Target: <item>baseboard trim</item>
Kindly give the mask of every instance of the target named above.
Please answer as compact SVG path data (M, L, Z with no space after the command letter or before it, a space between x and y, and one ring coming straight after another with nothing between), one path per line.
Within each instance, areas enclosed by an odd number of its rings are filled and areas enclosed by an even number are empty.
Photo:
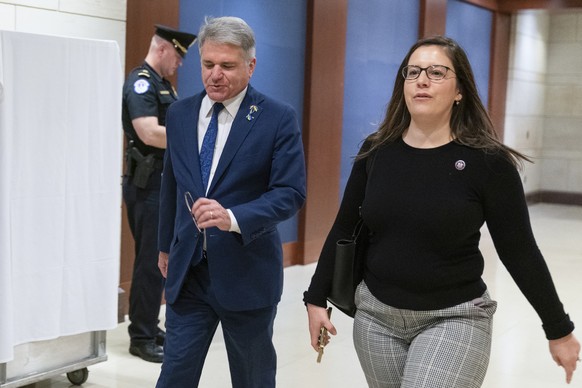
M582 193L561 192L557 191L537 191L526 195L527 204L545 203L558 204L569 205L582 206Z

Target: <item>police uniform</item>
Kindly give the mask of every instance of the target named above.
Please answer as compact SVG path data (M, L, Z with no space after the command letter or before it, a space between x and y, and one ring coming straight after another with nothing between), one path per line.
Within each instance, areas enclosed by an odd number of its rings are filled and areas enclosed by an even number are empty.
M164 279L158 267L158 252L157 245L159 206L159 195L163 163L164 149L147 145L141 140L132 124L132 120L141 117L157 117L159 125L164 126L167 108L179 97L169 81L161 77L148 63L144 63L129 73L123 87L122 124L127 144L126 157L126 169L123 179L123 196L127 211L128 221L135 243L135 257L129 301L129 315L130 323L128 329L131 341L130 352L148 361L160 362L163 355L157 345L163 344L164 332L157 326L164 284ZM172 43L180 55L184 56L188 47L195 41L195 36L157 25L156 34ZM148 172L145 176L137 171L144 159L149 159Z
M166 110L171 103L177 100L177 94L169 81L157 74L153 68L145 62L142 65L132 70L127 79L123 87L123 97L122 120L123 128L128 141L133 139L135 147L145 156L153 153L156 159L163 160L164 150L144 144L139 138L132 124L132 120L139 117L157 116L159 125L165 126L165 122Z

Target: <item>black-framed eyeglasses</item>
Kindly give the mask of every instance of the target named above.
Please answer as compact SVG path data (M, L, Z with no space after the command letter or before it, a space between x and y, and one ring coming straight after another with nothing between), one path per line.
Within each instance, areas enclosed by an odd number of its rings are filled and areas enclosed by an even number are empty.
M423 70L429 79L434 80L443 80L449 71L455 74L455 72L450 68L446 66L442 65L432 65L424 68L414 65L407 65L402 70L402 76L407 80L413 80L418 79Z
M192 219L195 226L199 232L203 232L202 231L198 225L196 220L193 214L192 213L192 207L194 203L193 197L189 191L185 191L184 195L186 206L187 208L190 213Z

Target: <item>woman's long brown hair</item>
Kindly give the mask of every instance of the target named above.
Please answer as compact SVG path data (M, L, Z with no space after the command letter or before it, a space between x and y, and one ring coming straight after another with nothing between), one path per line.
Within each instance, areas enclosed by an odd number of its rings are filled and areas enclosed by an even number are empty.
M384 144L392 142L401 137L410 124L411 116L404 99L404 85L405 81L401 74L403 67L408 65L409 59L413 52L423 46L440 46L452 62L457 81L457 86L463 97L459 103L453 106L450 124L454 141L460 144L494 153L499 152L517 167L522 167L523 161L532 161L529 157L505 145L500 141L489 116L479 97L472 69L465 52L455 40L442 36L435 36L421 39L412 46L400 65L395 79L393 93L388 105L385 116L377 131L368 136L366 140L369 144L369 148L356 157L358 159L365 158Z

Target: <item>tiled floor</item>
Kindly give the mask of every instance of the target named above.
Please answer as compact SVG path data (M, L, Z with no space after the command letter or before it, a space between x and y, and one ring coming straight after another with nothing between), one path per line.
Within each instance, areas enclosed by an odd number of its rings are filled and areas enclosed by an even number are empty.
M486 257L485 279L492 295L499 303L495 319L494 337L490 367L483 388L545 388L566 387L563 370L554 364L547 349L547 344L538 318L519 291L497 258L488 234L484 229L481 249ZM306 315L301 298L314 269L314 265L289 267L285 270L286 284L276 323L275 342L278 353L278 388L350 388L366 386L351 341L351 320L337 312L332 318L339 332L327 349L321 364L316 364L316 354L309 346ZM540 246L545 255L563 302L573 320L582 325L582 207L575 207L539 204L530 208L533 226ZM127 322L107 333L107 361L89 367L89 378L83 387L100 388L145 388L154 386L159 372L159 364L150 364L128 354ZM204 388L221 388L231 386L223 341L219 331L210 350L200 386ZM64 375L33 385L37 388L61 388L72 386ZM570 387L582 387L582 366L575 377ZM578 338L582 340L582 332L577 331Z

